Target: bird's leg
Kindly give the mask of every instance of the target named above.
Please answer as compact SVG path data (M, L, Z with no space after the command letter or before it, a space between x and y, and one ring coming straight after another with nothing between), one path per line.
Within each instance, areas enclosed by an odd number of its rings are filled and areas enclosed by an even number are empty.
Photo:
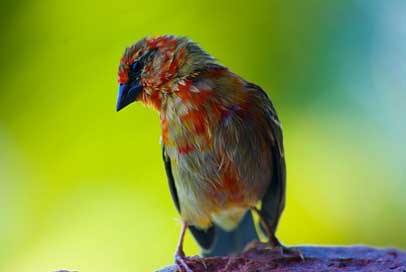
M181 269L183 269L187 272L193 272L189 267L186 262L186 258L185 254L183 250L183 243L186 231L188 226L186 222L183 222L182 225L181 231L175 254L175 262L179 269L179 271L184 271Z
M183 242L184 238L188 225L187 223L183 222L179 239L175 255L175 262L178 267L180 271L182 271L182 267L186 272L193 272L187 264L186 262L186 258L187 258L183 250ZM202 258L201 258L197 256L189 258L189 259L195 260L201 263L202 265L205 269L205 271L207 270L207 266L205 262Z
M282 255L291 255L299 257L300 259L304 260L304 257L302 253L298 250L289 248L281 244L277 237L276 237L273 229L267 220L261 213L259 209L253 206L252 210L256 212L260 219L260 222L264 228L266 232L268 238L268 242L271 247L279 250Z

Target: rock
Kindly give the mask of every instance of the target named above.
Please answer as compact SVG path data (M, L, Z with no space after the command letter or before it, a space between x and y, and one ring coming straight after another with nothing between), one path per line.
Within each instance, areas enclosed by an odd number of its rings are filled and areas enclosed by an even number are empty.
M396 272L406 272L406 252L395 249L386 249L363 246L335 247L305 246L291 248L301 251L304 256L304 260L297 256L283 255L278 251L266 248L260 244L257 244L239 256L227 257L210 257L206 258L194 257L189 257L186 262L194 272L281 272L308 272L312 271L335 272L351 271L366 272L381 272L385 271ZM177 271L176 265L171 265L157 271L158 272L173 272ZM207 268L203 266L203 261Z

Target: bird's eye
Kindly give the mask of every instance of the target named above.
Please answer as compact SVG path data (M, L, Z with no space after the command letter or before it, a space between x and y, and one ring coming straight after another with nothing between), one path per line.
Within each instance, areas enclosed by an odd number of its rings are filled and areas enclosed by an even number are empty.
M130 66L129 73L128 71L129 78L131 81L138 80L140 78L142 70L142 65L140 61L138 60L136 61L134 61Z
M131 70L136 71L140 68L140 62L139 61L135 61L135 62L131 64Z

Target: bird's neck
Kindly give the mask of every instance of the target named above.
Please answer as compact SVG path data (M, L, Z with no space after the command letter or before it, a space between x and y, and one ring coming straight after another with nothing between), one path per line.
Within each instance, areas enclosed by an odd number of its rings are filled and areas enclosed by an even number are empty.
M192 93L190 94L181 94L185 97L175 96L167 96L162 102L160 115L163 143L169 148L175 148L181 154L186 154L196 151L197 147L201 151L210 148L212 132L220 117L215 115L215 111L211 110L215 107L214 101L208 101L207 99L208 94L202 94ZM193 104L184 100L195 100ZM203 101L206 100L205 103L195 103L198 101Z
M235 111L235 106L244 101L244 95L242 92L243 81L238 77L231 73L228 69L221 67L217 67L200 75L199 78L180 81L168 88L171 93L161 96L159 103L159 108L162 132L162 140L166 147L176 149L178 153L184 154L196 151L203 151L211 148L212 142L212 136L216 128L229 117L231 113Z

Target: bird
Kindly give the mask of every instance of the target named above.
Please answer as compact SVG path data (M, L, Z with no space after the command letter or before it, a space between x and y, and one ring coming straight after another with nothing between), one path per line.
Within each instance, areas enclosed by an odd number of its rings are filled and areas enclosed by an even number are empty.
M274 106L266 92L259 86L246 80L234 73L205 51L196 43L185 36L163 35L146 37L127 47L119 63L118 74L119 89L116 107L116 112L121 110L134 102L138 102L157 111L160 117L162 156L171 195L175 206L181 218L182 226L175 256L175 263L187 271L191 271L186 262L187 258L183 250L183 242L186 230L189 230L199 245L203 256L228 256L240 253L250 242L260 240L252 213L258 214L260 229L268 239L267 245L287 253L297 253L281 244L275 234L280 218L285 206L286 182L286 167L281 123Z

